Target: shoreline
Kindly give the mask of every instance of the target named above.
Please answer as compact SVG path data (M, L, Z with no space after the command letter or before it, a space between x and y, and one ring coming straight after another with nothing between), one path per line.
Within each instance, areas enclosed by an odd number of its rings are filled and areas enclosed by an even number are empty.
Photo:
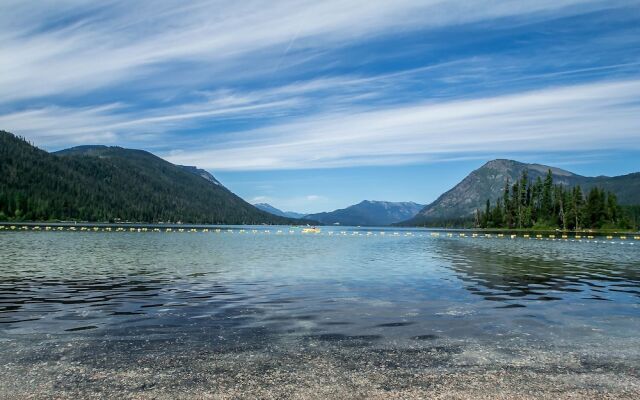
M44 230L48 227L54 230L53 228L103 228L152 229L156 228L169 229L233 229L245 229L249 227L265 229L271 227L287 227L291 228L311 226L311 225L278 225L260 224L256 225L248 224L207 224L173 223L120 222L114 223L104 222L44 221L24 221L20 222L8 221L0 221L0 229L9 230L20 230L20 228L32 228L32 230ZM520 228L516 229L496 228L449 228L416 226L412 227L404 226L400 227L392 226L349 226L321 225L312 225L333 231L348 230L376 231L383 230L416 231L446 233L475 233L505 235L513 234L520 235L577 235L582 236L586 235L595 236L620 235L640 235L640 231L611 229L603 230L572 230L550 229L532 229Z

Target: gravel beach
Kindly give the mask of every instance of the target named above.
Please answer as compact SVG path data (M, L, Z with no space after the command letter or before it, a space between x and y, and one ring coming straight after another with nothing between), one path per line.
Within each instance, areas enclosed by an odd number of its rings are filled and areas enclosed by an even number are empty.
M551 351L543 349L490 348L485 345L433 342L407 347L374 347L358 339L312 338L292 343L261 346L228 347L192 345L187 341L105 341L85 340L24 342L9 340L2 342L3 365L0 370L0 399L116 399L225 399L248 398L275 399L319 399L338 398L361 399L416 399L420 398L445 399L615 399L640 397L640 374L637 358L627 356L622 348L619 354L582 353L571 351Z

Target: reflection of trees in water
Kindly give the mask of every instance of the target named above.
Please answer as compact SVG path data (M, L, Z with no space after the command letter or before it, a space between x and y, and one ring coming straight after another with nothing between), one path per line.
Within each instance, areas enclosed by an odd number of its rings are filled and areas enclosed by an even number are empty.
M640 297L640 269L628 262L615 262L614 260L580 261L563 256L561 249L553 254L541 254L536 252L540 248L530 248L518 247L490 240L484 241L474 242L455 240L443 240L432 248L449 266L464 283L467 290L488 300L498 301L519 300L560 300L572 293L583 293L580 297L596 300L608 300L607 295L612 292L623 293Z

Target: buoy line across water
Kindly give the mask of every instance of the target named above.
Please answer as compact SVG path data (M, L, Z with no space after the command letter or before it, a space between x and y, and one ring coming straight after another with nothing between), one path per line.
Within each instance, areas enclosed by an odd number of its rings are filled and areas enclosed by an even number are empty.
M62 231L73 232L158 233L198 233L262 235L303 235L309 237L319 236L342 237L416 237L447 238L480 239L520 239L585 243L622 244L634 245L634 241L640 241L640 235L601 235L589 234L585 235L579 234L570 235L566 234L543 234L537 233L533 234L466 232L427 232L379 231L365 231L329 230L325 232L318 228L303 228L299 229L275 228L250 229L240 228L205 228L183 227L133 227L111 226L92 226L88 225L78 226L56 225L28 225L4 224L0 226L0 231L15 231L58 232Z

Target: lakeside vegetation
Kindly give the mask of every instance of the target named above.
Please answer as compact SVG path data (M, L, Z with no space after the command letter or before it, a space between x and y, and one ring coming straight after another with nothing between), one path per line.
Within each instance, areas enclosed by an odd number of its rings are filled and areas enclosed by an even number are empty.
M585 195L579 185L569 188L562 185L554 184L551 169L543 180L538 177L535 181L529 180L526 169L518 180L511 186L509 181L506 182L502 198L497 200L493 206L488 198L484 210L476 210L473 226L479 228L551 230L558 229L566 231L593 230L628 230L636 228L640 212L639 206L621 207L615 194L593 186Z

